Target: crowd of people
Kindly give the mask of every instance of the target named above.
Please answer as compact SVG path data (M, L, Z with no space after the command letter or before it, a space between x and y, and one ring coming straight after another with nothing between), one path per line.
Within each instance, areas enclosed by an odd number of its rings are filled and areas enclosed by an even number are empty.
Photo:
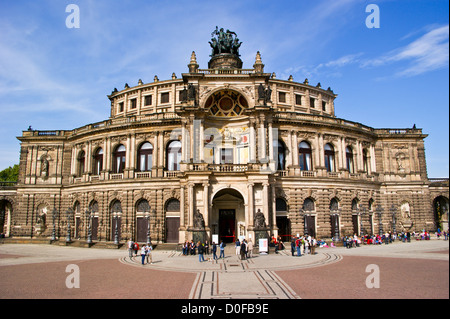
M392 232L387 232L382 234L370 235L364 235L359 238L356 234L352 236L345 236L341 239L343 246L347 248L358 247L362 244L367 245L373 245L390 244L396 241L400 241L404 243L408 243L415 239L416 241L423 240L430 240L431 236L430 233L425 230L418 232L398 232L400 233ZM448 240L448 231L441 232L439 228L435 235L438 240L443 235L444 240Z
M344 236L340 238L332 238L328 246L325 240L317 239L313 236L307 235L296 237L292 237L290 245L292 256L300 256L309 254L314 255L317 247L325 248L332 247L336 247L336 242L341 242L344 248L360 247L362 245L386 245L398 241L406 243L412 240L430 240L430 233L425 230L418 232L387 232L382 234L357 236L355 233L353 236ZM225 257L225 251L226 243L220 240L220 243L199 241L196 243L192 240L183 243L182 248L182 256L198 255L200 263L205 261L205 255L213 255L208 259L215 260ZM134 242L130 239L128 242L129 257L141 255L141 261L143 265L147 262L153 264L152 257L152 245L143 244L140 248L138 243ZM252 240L241 239L237 239L234 243L235 251L236 255L242 260L253 257L253 250L254 246ZM269 246L274 248L276 253L286 248L280 236L276 237L272 235L270 238ZM437 239L444 238L444 240L449 240L449 232L438 229L435 235ZM219 257L216 256L219 251Z
M129 239L127 246L128 247L129 257L132 258L134 252L134 256L138 256L139 253L141 256L141 262L143 266L145 263L150 264L148 263L153 264L152 254L153 246L150 244L143 244L141 248L138 243L133 241L132 239Z
M198 241L196 244L193 240L184 242L182 248L182 252L183 256L195 255L199 255L199 262L205 261L205 255L212 255L209 259L216 260L221 258L225 258L225 251L226 243L220 240L220 243L210 242L204 242ZM239 239L235 241L236 254L243 260L247 258L251 258L253 255L253 244L251 240L248 241L244 238L241 242ZM217 255L218 252L220 252L219 257Z

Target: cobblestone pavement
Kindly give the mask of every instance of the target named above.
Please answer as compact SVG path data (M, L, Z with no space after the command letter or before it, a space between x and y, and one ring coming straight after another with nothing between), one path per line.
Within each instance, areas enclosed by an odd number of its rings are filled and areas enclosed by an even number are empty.
M84 299L88 298L115 299L222 299L322 299L405 298L449 298L448 241L432 240L376 246L366 246L348 249L342 247L317 249L315 255L291 256L291 251L285 250L278 254L260 255L256 253L252 259L240 260L228 246L226 258L213 262L207 254L205 262L199 262L198 256L184 256L178 251L154 250L152 254L153 264L142 265L140 256L130 258L126 250L83 248L46 245L5 244L0 246L0 280L2 287L2 298L65 298ZM79 288L68 288L67 282L71 280L76 273L66 267L74 264L79 272ZM374 274L374 264L379 274L379 288L368 288L367 283L369 277Z

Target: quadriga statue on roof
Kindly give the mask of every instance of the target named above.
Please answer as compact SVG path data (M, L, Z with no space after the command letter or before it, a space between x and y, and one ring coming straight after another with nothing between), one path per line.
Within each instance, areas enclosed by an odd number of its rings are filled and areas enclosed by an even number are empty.
M211 33L212 38L210 42L209 42L212 48L212 52L211 57L219 54L226 53L233 54L239 56L239 48L242 44L237 37L236 33L227 29L226 33L223 28L219 29L216 25L216 29Z

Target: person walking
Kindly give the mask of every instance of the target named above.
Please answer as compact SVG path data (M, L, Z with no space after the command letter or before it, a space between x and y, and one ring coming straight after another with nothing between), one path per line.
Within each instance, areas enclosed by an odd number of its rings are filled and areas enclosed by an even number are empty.
M295 240L295 244L297 251L297 256L300 257L301 255L301 239L299 238L297 238L296 242Z
M219 258L223 258L221 257L225 258L224 251L224 249L226 245L223 241L223 239L220 244L220 254Z
M296 238L292 237L291 242L291 255L294 256L295 252L295 239Z
M133 256L133 253L134 243L131 238L130 238L128 242L128 246L127 246L128 248L129 256L130 260Z
M240 247L240 243L239 239L236 239L235 246L236 255L238 256L240 253L240 249L241 251Z
M148 265L150 259L150 264L153 264L152 257L152 251L153 249L151 244L150 243L146 249L146 261Z
M198 241L197 246L197 250L199 257L199 262L201 262L205 261L203 254L204 254L204 249L205 249L203 245L200 241Z
M313 236L311 239L311 254L313 255L315 254L315 250L317 243L316 239Z
M135 256L139 255L138 254L139 249L139 245L136 241L133 246L134 252L135 252Z
M219 259L218 258L216 254L217 250L217 246L215 242L213 242L212 246L213 260Z
M247 246L247 250L248 258L254 257L253 256L253 244L251 239L250 238Z
M144 244L141 249L142 265L144 265L146 254L146 245Z
M241 260L245 260L246 256L246 244L244 238L240 244L240 255Z

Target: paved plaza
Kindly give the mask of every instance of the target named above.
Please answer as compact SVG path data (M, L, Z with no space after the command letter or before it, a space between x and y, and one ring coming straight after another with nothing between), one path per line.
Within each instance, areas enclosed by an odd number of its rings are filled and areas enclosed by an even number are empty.
M86 248L33 244L0 244L0 280L2 287L1 299L89 299L93 298L106 299L217 299L392 299L400 298L413 299L449 299L449 241L432 240L376 246L365 246L348 249L343 247L329 248L318 248L315 255L291 256L290 250L284 250L277 254L259 255L256 248L253 259L240 260L234 253L234 247L227 247L226 258L215 261L210 260L211 255L205 255L206 261L200 263L197 256L183 256L180 251L155 249L152 254L153 264L142 265L140 256L129 258L126 249L110 249ZM69 287L77 281L78 287Z

